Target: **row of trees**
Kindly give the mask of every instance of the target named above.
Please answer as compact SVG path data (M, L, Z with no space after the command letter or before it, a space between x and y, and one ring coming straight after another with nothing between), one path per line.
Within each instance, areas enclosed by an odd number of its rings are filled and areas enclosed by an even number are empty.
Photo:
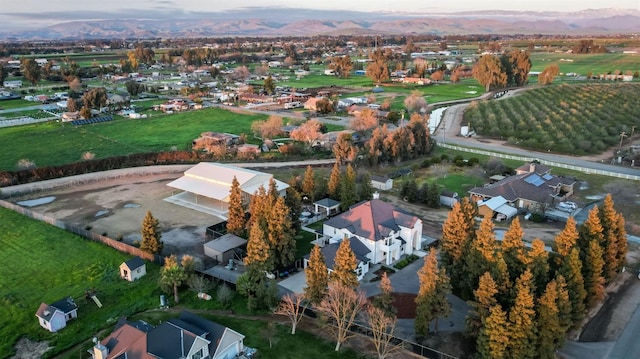
M474 66L472 70L473 76L481 85L485 86L486 91L498 88L503 88L509 86L524 86L528 81L528 76L531 66L531 62L528 51L518 51L506 52L499 57L492 54L486 54L480 57L478 61Z
M615 211L611 196L606 196L602 210L595 206L584 223L578 228L573 218L569 219L563 231L556 236L553 246L553 252L546 252L544 242L535 238L529 250L523 244L523 231L517 218L512 223L500 245L496 242L492 220L487 216L476 230L475 225L476 208L467 198L454 206L443 226L441 258L444 266L450 274L454 293L469 301L471 309L467 322L467 334L476 341L477 350L483 358L553 358L554 352L562 343L567 330L581 321L586 310L604 297L604 287L623 266L627 248L623 216Z

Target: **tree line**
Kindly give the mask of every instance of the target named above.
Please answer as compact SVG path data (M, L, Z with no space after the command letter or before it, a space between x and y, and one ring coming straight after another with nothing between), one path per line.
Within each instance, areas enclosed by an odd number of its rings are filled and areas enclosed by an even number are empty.
M514 219L501 242L496 241L491 217L485 217L477 229L474 221L478 210L467 198L455 205L444 224L441 245L441 261L451 277L453 293L468 301L471 309L467 321L467 335L475 344L476 349L482 358L554 358L556 349L561 346L568 330L579 325L588 310L604 298L605 287L624 266L627 247L623 216L615 210L612 198L608 195L600 208L596 206L589 213L587 220L579 227L571 216L564 229L555 237L551 251L546 250L544 242L538 239L533 240L529 249L523 243L523 232L518 219Z

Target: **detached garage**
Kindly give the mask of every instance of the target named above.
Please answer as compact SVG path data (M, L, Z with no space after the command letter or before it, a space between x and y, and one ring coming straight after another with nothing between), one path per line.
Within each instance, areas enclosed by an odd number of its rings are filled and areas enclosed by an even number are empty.
M245 246L248 240L229 233L204 244L204 251L205 255L216 260L219 263L227 263L230 259L234 259L235 255L239 248Z
M498 221L503 221L508 220L512 218L517 215L518 211L515 207L510 206L505 198L501 196L497 196L485 201L478 202L478 214L482 216L489 216L496 219Z

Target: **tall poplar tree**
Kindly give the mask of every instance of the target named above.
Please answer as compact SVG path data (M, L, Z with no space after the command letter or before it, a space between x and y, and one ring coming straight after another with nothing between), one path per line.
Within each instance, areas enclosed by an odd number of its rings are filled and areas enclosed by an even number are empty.
M549 280L549 254L545 248L545 243L539 239L534 239L531 243L531 249L526 254L526 263L527 267L531 272L533 276L533 283L535 288L534 292L538 298L543 292Z
M273 259L268 241L268 237L261 224L257 221L253 223L249 232L249 238L247 244L247 255L244 260L246 265L254 267L259 271L269 271L273 270Z
M555 279L557 291L558 320L563 332L566 333L572 324L572 310L571 303L567 286L564 276L558 274Z
M226 228L228 233L234 234L238 236L243 236L246 224L245 212L242 201L242 192L236 176L233 176L232 185L230 191L229 199L228 216Z
M333 270L330 275L329 280L331 282L337 282L344 286L351 288L356 288L359 284L356 273L357 265L357 259L350 246L350 240L345 234L345 238L341 241L335 256Z
M301 228L301 222L300 220L302 200L301 196L296 187L291 185L291 182L289 186L286 190L285 204L286 204L289 210L289 215L291 222L291 226L296 234Z
M358 197L359 201L366 201L371 200L373 196L374 190L371 184L371 179L369 173L365 173L362 177L360 183L358 187Z
M497 246L494 231L494 225L490 216L485 216L482 221L479 228L475 233L475 238L469 244L469 250L468 254L464 259L465 268L464 271L464 280L465 282L464 293L471 293L477 286L478 280L481 275L488 271L492 273L496 272L496 267L497 259L500 257L497 252Z
M326 294L328 283L328 271L326 266L324 257L319 246L315 245L311 251L308 263L305 269L306 280L307 285L304 289L305 297L312 303L316 304L320 303Z
M536 343L537 333L535 319L536 315L533 290L533 277L530 271L526 270L516 281L515 287L516 297L514 304L509 311L509 323L508 327L509 333L509 344L507 348L509 355L513 358L536 358Z
M386 272L383 272L378 288L380 289L380 294L376 295L372 302L373 305L380 309L389 317L395 317L397 310L393 305L394 300L393 295L393 289L389 278Z
M288 207L285 202L285 198L277 197L271 209L268 213L267 226L267 233L269 245L271 252L276 267L285 267L291 264L295 260L296 244Z
M598 206L596 204L589 212L587 218L582 225L579 230L579 234L578 245L582 254L581 258L584 258L584 255L588 250L591 240L595 240L600 245L602 245L604 241L603 229L602 225L600 221L599 210Z
M328 183L327 188L327 195L331 198L335 200L339 200L340 196L340 186L341 180L340 182L341 175L339 165L336 160L332 169Z
M625 264L627 252L628 252L627 234L625 228L625 221L624 216L619 212L616 217L618 223L615 229L616 234L618 239L617 244L617 256L616 260L617 266L617 270L621 270Z
M418 294L415 299L416 307L415 331L417 336L426 336L429 331L429 325L432 320L435 320L434 330L437 334L438 317L450 314L451 307L446 296L450 291L449 277L446 274L446 269L438 267L437 255L435 249L432 248L426 257L424 257L424 265L418 272L418 277L420 285Z
M145 252L155 254L160 254L163 248L163 243L161 240L161 233L159 227L159 221L152 215L151 211L147 211L146 215L142 223L142 231L141 229L142 238L141 242L140 249Z

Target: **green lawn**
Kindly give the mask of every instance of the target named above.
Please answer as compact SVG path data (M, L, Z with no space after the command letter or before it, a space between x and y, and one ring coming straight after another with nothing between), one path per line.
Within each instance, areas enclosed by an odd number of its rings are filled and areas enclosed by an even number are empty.
M41 105L40 104L39 102L32 102L21 99L14 99L10 100L6 100L0 101L0 109L13 109L31 106ZM2 115L5 116L7 115Z
M31 219L0 207L0 274L0 315L3 319L3 324L0 328L0 357L10 357L13 351L13 344L23 335L38 341L47 340L53 348L48 355L62 351L83 340L89 339L102 329L112 325L120 316L126 316L154 307L158 302L159 291L157 287L158 267L147 263L147 276L133 284L119 279L118 265L130 257L99 243L86 240L57 228ZM67 296L73 297L79 307L78 318L55 335L40 327L34 313L42 302L51 303ZM95 288L98 297L104 306L99 309L92 301L85 298L85 290Z

